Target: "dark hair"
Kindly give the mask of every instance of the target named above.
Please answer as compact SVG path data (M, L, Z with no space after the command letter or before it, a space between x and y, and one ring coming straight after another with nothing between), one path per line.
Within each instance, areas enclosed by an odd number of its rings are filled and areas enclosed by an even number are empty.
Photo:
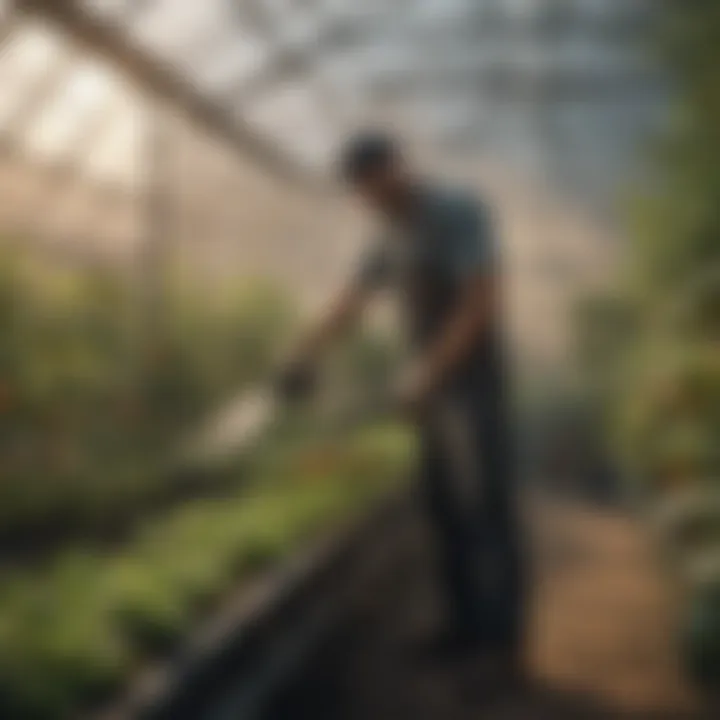
M369 173L390 163L400 155L395 139L380 131L364 131L351 138L345 145L341 152L339 166L340 175L344 181L352 183L356 182L364 177Z

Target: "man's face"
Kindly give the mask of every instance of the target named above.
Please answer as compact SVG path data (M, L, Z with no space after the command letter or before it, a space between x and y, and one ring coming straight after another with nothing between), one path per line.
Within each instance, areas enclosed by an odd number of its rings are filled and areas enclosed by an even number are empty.
M408 182L404 169L396 159L367 171L355 184L355 189L362 199L374 208L386 213L394 213L400 210Z

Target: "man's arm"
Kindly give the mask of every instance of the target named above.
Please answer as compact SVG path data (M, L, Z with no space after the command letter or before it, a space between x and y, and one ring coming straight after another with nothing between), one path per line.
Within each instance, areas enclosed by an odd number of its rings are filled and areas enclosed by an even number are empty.
M336 338L357 321L369 299L370 294L367 288L356 283L351 283L332 301L329 308L317 323L311 327L296 345L293 355L293 361L302 364L313 363L319 356Z
M320 355L336 337L357 319L365 305L369 295L368 289L360 285L354 284L345 288L336 298L325 315L307 332L296 345L289 359L284 363L279 372L276 381L275 391L285 401L293 401L305 399L313 392L316 372L315 367Z
M444 260L447 269L454 275L461 287L457 303L428 349L418 359L406 377L400 390L400 401L411 408L421 406L468 356L471 351L494 322L497 313L498 271L493 229L487 208L482 204L470 201L456 206L448 221Z
M353 277L330 305L326 313L315 326L310 329L297 345L294 357L297 363L312 364L336 337L356 322L373 294L378 290L386 286L391 271L385 245L381 242L365 255Z
M478 341L488 329L496 312L496 296L497 292L495 278L487 272L478 272L467 279L466 287L456 307L436 339L424 355L419 358L415 373L416 392L423 397L431 394L466 358Z

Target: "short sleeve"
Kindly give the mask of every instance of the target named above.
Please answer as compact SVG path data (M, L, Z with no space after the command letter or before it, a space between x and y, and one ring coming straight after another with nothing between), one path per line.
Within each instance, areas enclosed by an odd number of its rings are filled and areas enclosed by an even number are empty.
M483 203L469 199L458 203L453 207L448 220L450 226L447 239L448 261L452 272L458 277L465 277L482 272L492 272L496 269L497 257L493 227L488 208Z

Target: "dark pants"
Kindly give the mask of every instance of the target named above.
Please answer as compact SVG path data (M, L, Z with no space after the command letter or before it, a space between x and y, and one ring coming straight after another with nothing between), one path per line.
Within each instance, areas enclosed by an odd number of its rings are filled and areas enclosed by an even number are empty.
M518 517L516 480L509 424L503 399L495 393L479 393L473 388L462 388L441 399L423 426L421 432L421 486L432 531L436 540L441 581L451 629L487 650L513 650L518 648L523 636L525 593L523 547Z

